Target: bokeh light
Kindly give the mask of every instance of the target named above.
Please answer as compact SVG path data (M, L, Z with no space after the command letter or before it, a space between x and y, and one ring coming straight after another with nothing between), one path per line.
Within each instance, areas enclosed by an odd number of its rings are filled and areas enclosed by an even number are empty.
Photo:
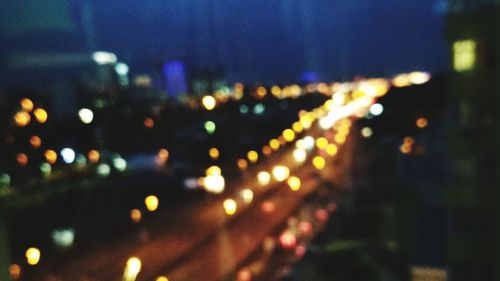
M209 155L212 160L217 160L219 158L220 154L219 150L217 148L213 147L209 149Z
M148 211L152 212L156 211L159 205L159 201L158 197L154 196L155 195L150 195L145 198L145 204Z
M27 98L23 98L20 102L20 104L23 110L27 112L31 112L33 110L34 106L34 105L33 101Z
M15 124L19 127L23 127L27 126L30 122L31 118L29 114L28 113L24 111L19 111L21 112L17 112L14 116L14 120Z
M223 206L225 211L227 215L234 215L236 212L237 208L237 204L235 200L231 199L227 199L223 202Z
M45 157L47 162L50 164L55 164L57 160L58 156L56 152L53 150L46 150L44 154Z
M326 162L324 158L320 156L315 156L317 157L314 157L312 162L314 166L317 170L321 170L325 168L326 164Z
M92 122L94 118L94 115L93 111L87 108L83 108L79 110L78 115L82 123L87 124L93 123Z
M294 191L298 191L300 189L301 185L301 181L298 177L294 176L292 176L288 178L287 183L289 185L290 189Z
M41 108L38 108L34 110L35 119L40 123L46 123L46 122L48 118L48 114L45 109Z
M290 175L290 171L288 167L282 165L278 165L274 167L273 166L272 172L273 176L278 182L282 182L286 180L289 176Z
M258 160L258 153L256 151L252 150L247 153L247 159L252 163L256 163Z
M76 155L74 150L70 148L63 148L60 153L61 156L63 160L66 164L70 164L74 162Z
M271 176L268 172L264 171L262 171L258 173L257 176L258 181L261 186L264 186L270 183L271 177Z
M202 103L205 109L210 111L214 109L216 106L216 100L213 96L207 95L202 98Z
M37 248L32 247L28 249L27 249L25 253L26 260L29 265L37 265L39 262L41 257L41 253L39 249Z

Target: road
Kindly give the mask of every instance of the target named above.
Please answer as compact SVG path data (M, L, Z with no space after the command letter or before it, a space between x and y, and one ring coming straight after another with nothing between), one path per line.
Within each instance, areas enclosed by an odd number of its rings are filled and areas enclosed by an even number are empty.
M291 144L248 170L240 180L227 179L225 196L214 196L200 203L185 206L179 209L171 208L169 213L159 215L152 223L148 224L139 232L125 237L119 241L65 265L58 264L46 267L44 280L86 280L154 280L161 274L167 274L170 280L222 280L238 269L239 265L260 248L265 238L271 236L279 226L283 225L293 212L297 210L308 194L314 192L323 177L332 175L331 171L336 171L334 156L327 156L326 147L328 143L336 143L341 150L346 137L349 133L351 121L339 122L373 103L375 91L368 91L372 94L356 98L342 106L323 106L305 116L302 121L314 125L300 136L308 135L312 137L302 139L302 145L308 152L308 159L301 165L294 160ZM258 185L256 175L258 171L271 171L275 165L283 165L289 167L292 175L299 177L302 181L302 188L297 192L293 192L286 184L274 181L264 186ZM139 259L142 265L138 278L122 278L125 266L131 257ZM238 207L235 215L226 215L222 206L227 197L237 200ZM253 190L254 200L245 204L237 197L242 188L249 188ZM319 137L324 137L322 142L325 146L320 146ZM318 124L313 118L322 118ZM328 214L319 214L324 219ZM324 172L314 172L315 168ZM339 127L332 126L338 122Z
M200 204L195 204L165 213L159 214L156 219L142 228L138 233L134 233L96 252L64 265L52 265L42 274L45 280L73 280L77 281L104 280L121 280L127 259L134 256L142 260L142 268L137 280L153 280L161 274L168 276L169 280L222 280L235 271L248 257L262 246L263 241L290 217L308 195L315 191L319 181L318 176L314 176L315 170L311 164L300 165L293 159L291 146L278 154L249 169L241 180L228 182L227 186L234 190L245 187L251 187L254 192L254 200L250 205L240 204L237 213L233 216L226 215L221 203L228 197L208 198ZM265 170L269 171L276 164L288 165L294 175L302 179L302 188L297 192L291 191L285 183L272 182L269 186L262 187L257 184L255 175L258 171ZM323 173L329 174L333 167L329 167ZM311 134L319 134L319 130L313 130ZM275 208L268 208L271 204Z

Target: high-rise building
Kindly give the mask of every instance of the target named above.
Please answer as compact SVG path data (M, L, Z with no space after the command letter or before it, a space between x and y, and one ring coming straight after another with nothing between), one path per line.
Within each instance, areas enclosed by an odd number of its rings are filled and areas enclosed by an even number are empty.
M449 244L450 280L500 280L500 150L498 146L500 142L500 96L498 92L500 85L500 49L497 45L500 39L500 0L450 0L446 31L451 56L452 68L449 87L450 105L450 152L454 165L453 181L449 185L450 221Z

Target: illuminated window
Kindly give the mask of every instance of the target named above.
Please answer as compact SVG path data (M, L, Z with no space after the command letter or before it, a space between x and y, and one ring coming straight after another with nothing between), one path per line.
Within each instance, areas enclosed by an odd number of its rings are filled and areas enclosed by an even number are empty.
M462 72L470 70L474 68L476 61L476 49L477 45L475 41L471 40L462 40L456 42L453 44L454 58L454 69L459 72Z

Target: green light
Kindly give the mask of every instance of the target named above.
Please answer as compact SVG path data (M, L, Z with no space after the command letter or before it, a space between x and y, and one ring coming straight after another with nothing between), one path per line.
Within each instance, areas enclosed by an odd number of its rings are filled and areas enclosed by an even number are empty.
M248 106L246 105L241 105L239 109L240 113L243 114L247 114L249 110Z
M103 99L97 99L93 101L93 103L94 107L98 108L102 108L106 106L106 101Z
M263 114L265 110L265 106L261 103L258 103L258 104L254 106L253 110L254 114L259 115Z
M51 165L48 163L42 163L40 166L40 170L43 176L46 177L50 176L52 169Z
M8 174L4 173L0 175L0 187L7 187L9 186L11 182L11 178Z
M120 157L117 157L112 160L113 162L114 167L119 171L121 172L125 171L127 167L127 163L126 160Z
M87 160L86 157L80 154L78 154L75 159L75 163L78 165L82 166L86 164Z
M213 134L215 132L216 128L216 124L212 121L206 121L204 125L204 127L208 134Z
M98 175L103 176L101 177L106 177L110 174L111 170L110 166L107 164L104 163L97 166L97 171Z

